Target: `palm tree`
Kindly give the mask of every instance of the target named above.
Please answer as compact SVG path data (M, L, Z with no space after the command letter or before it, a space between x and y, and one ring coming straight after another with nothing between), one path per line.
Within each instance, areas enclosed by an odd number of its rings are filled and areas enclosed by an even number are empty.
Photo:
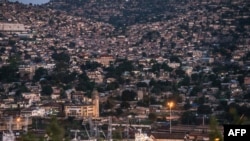
M215 117L213 115L210 119L210 130L209 137L210 141L223 141L223 137L218 127L219 127L218 124L218 123Z

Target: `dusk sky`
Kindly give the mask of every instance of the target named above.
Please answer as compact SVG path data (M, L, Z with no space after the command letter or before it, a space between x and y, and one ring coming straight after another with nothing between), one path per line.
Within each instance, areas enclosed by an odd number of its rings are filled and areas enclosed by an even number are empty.
M51 0L9 0L12 1L16 1L26 4L31 4L29 3L36 4L41 4L49 2Z

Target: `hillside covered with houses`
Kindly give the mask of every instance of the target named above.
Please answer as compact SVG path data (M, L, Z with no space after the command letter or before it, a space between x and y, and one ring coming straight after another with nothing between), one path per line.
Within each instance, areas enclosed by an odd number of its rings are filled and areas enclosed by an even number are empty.
M168 102L173 102L172 115L173 125L200 125L209 124L210 117L214 116L220 124L228 124L237 121L248 123L250 116L250 45L250 3L246 0L215 0L209 1L205 0L177 1L145 0L141 1L97 0L73 1L55 0L45 5L26 5L15 2L0 3L0 116L24 116L46 118L52 116L63 118L70 118L83 119L89 117L101 118L110 116L116 119L118 123L123 121L127 121L127 117L133 117L138 120L149 120L151 124L160 121L169 121L169 110Z

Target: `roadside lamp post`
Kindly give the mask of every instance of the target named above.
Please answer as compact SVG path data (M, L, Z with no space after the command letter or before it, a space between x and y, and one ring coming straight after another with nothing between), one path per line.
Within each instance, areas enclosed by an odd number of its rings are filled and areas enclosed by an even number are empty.
M172 125L171 120L171 110L174 105L174 103L173 102L169 102L167 103L170 109L170 117L169 115L170 120L170 134L172 132L172 128L171 127L172 126L171 123Z
M20 130L20 126L21 118L19 116L16 120L17 126L17 130Z
M215 138L214 141L220 141L220 139L219 138Z

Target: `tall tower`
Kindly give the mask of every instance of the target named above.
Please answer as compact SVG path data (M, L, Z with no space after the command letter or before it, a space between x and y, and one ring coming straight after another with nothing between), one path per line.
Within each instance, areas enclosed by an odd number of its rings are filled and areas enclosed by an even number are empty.
M93 110L94 108L94 117L99 117L99 94L97 90L95 88L92 93L92 99L94 107Z

